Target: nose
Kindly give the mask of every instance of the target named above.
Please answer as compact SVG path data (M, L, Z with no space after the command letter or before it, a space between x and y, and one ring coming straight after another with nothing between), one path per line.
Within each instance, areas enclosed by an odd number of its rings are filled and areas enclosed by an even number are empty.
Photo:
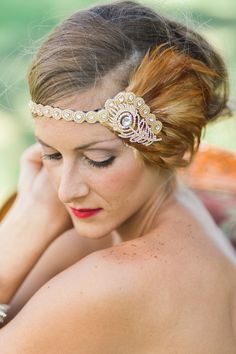
M87 196L89 192L89 188L87 183L84 181L83 177L79 171L74 167L63 166L60 177L60 179L58 191L58 197L62 203L69 203L77 199L82 198Z

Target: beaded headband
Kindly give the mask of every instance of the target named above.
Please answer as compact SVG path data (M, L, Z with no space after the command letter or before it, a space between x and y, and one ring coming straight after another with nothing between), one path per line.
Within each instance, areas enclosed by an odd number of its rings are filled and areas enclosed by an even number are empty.
M150 145L155 142L163 140L156 135L162 130L162 123L158 120L156 118L155 114L150 113L150 109L148 105L147 106L142 98L137 96L132 92L121 91L112 99L107 99L105 103L105 108L92 111L78 111L67 109L62 110L62 109L54 107L48 105L44 106L31 101L29 105L31 113L35 117L42 117L53 118L57 120L63 119L67 121L73 121L79 123L87 122L88 123L99 123L110 126L115 132L118 132L118 137L129 139L131 142L140 143L146 146Z

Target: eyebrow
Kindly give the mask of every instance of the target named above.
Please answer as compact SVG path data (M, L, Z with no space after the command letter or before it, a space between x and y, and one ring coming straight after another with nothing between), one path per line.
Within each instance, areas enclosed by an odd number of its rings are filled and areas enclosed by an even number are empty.
M93 145L105 142L111 141L118 140L118 138L115 138L111 139L102 140L98 141L94 141L90 143L82 145L79 146L74 148L73 151L83 150L88 148ZM42 145L46 147L48 147L54 149L53 147L49 145L39 138L40 137L35 136L35 139ZM107 150L110 148L100 148L97 150Z

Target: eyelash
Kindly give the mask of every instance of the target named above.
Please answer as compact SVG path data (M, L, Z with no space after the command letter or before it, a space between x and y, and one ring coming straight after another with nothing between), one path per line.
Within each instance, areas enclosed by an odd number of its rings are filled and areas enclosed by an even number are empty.
M88 158L84 156L85 160L91 165L95 167L100 168L106 167L110 165L111 165L115 158L116 157L112 156L108 159L103 161L96 161L89 159ZM57 153L53 154L46 154L42 155L42 160L46 159L51 160L59 160L61 159L61 155L60 153Z

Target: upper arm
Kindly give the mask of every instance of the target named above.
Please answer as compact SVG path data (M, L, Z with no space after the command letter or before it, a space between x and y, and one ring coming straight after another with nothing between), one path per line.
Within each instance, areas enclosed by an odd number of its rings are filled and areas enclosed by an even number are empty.
M9 314L5 323L9 322L20 310L39 288L56 275L77 262L84 257L96 250L108 246L108 239L91 243L89 240L78 235L75 229L71 229L60 236L48 247L21 285L10 303L10 309Z
M0 331L0 346L2 354L26 353L31 354L47 354L70 353L83 354L87 353L96 354L110 353L119 342L122 336L128 336L127 329L132 319L127 315L129 299L124 300L126 286L116 285L115 276L111 277L112 271L104 266L99 252L95 252L52 279L39 290L13 320Z
M88 249L81 239L76 233L74 229L71 229L61 235L48 247L22 283L10 303L10 308L9 315L7 318L8 321L15 316L17 312L21 309L34 293L49 280L57 274L81 259L89 253Z

